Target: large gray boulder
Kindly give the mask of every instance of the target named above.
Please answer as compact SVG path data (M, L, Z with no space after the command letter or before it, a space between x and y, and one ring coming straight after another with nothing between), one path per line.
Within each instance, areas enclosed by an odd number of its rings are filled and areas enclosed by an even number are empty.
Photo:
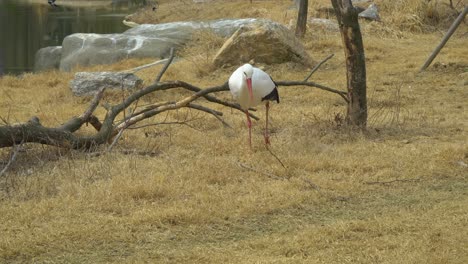
M308 66L312 65L313 61L306 51L302 44L288 28L278 23L267 20L260 20L255 23L241 27L226 41L217 53L213 60L214 66L225 66L236 65L248 62L252 60L259 63L273 64L293 61Z
M189 41L194 31L201 29L211 29L214 33L223 37L228 37L240 27L246 25L256 22L258 19L229 19L204 22L176 22L161 24L143 24L130 29L121 34L87 34L79 33L68 36L63 40L62 58L60 64L60 70L68 71L77 65L88 66L90 65L114 63L120 60L129 58L153 57L160 58L167 57L171 47L180 47Z
M42 48L36 52L35 57L34 71L42 71L54 69L58 69L60 63L62 51L62 47L60 46L52 46L48 47Z
M138 77L132 73L118 72L76 72L74 79L70 83L70 87L73 93L78 96L93 95L102 88L119 89L129 90L138 88L144 82Z

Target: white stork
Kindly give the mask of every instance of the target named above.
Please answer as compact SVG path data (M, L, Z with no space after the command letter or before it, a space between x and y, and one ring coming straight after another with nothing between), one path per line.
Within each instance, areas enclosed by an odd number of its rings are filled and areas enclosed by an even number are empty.
M245 112L247 117L247 123L249 130L249 144L251 148L251 121L248 110L250 108L258 105L263 101L265 101L266 111L266 124L264 137L265 139L265 144L270 144L268 130L268 120L269 102L270 100L274 101L275 99L279 104L279 96L276 84L269 75L260 69L256 68L249 64L244 64L244 65L235 70L229 79L229 88L234 98Z

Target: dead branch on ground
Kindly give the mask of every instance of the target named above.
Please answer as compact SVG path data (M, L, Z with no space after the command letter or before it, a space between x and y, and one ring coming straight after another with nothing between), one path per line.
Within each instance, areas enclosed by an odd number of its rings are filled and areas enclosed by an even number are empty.
M103 97L105 90L101 90L95 95L87 109L80 116L74 117L58 127L46 127L41 124L38 117L33 117L25 123L14 125L7 124L0 127L0 148L10 147L25 143L36 143L71 149L90 150L100 145L113 142L108 149L112 149L118 139L125 129L131 128L141 122L162 113L183 108L188 108L211 114L225 126L230 127L221 117L224 113L193 102L202 98L213 103L244 112L238 104L226 101L212 94L229 90L228 82L204 89L180 80L160 82L161 78L173 60L173 53L157 76L154 83L142 89L135 91L125 98L118 104L106 106L107 113L101 121L93 114ZM153 93L180 88L190 91L192 94L177 101L160 102L138 107L137 102L143 97ZM308 81L309 77L302 81L277 81L278 86L303 86L312 87L337 94L348 104L347 92L338 90L313 82ZM86 122L90 124L97 130L96 134L83 136L75 134ZM319 68L330 56L315 67L309 76ZM123 113L123 120L119 121L115 119ZM260 119L254 115L250 114L254 120Z
M387 185L398 182L417 182L421 180L420 178L417 178L413 179L396 179L388 181L382 181L364 182L365 184L372 185L380 184L383 185Z
M281 177L269 172L263 171L260 170L247 165L238 161L239 162L236 162L239 167L261 174L270 178L276 179L278 180L282 180L286 178Z

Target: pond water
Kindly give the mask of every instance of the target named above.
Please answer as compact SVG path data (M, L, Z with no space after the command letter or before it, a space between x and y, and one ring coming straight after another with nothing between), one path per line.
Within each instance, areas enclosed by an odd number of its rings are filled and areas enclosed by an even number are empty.
M47 4L47 0L38 1L24 0L0 0L0 74L19 74L26 71L32 71L34 64L34 57L37 50L47 46L60 46L65 36L75 33L121 33L129 28L121 23L125 16L144 6L146 0L127 0L95 1L93 5L80 6L66 5L59 0L55 1L59 7L52 7ZM73 1L80 4L90 1Z

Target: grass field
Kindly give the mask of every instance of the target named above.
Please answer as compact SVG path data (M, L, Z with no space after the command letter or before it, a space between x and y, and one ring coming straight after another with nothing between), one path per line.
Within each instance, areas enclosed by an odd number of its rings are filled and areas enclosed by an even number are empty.
M253 150L248 147L248 134L243 113L199 101L224 113L223 119L234 128L226 128L212 116L192 111L181 110L155 117L150 123L179 121L185 124L158 125L126 131L116 147L109 153L98 155L31 144L25 145L5 175L0 177L0 262L7 263L391 263L468 263L468 61L466 25L462 25L428 70L417 75L420 67L442 37L447 25L441 13L437 24L427 17L428 6L418 6L415 1L394 1L425 13L394 13L385 0L381 2L383 24L362 21L367 67L369 116L367 129L363 131L340 125L336 118L345 114L345 103L333 94L307 87L279 87L281 102L271 107L272 151L284 164L284 168L263 145L264 107L259 106L256 114L262 119L253 126ZM84 111L91 99L73 97L68 87L74 73L49 72L0 78L0 117L10 123L24 122L37 115L45 126L55 126ZM203 88L224 83L235 68L207 70L211 58L222 41L203 31L193 43L180 53L185 59L173 64L163 79L188 81ZM313 81L344 90L346 84L343 51L339 34L310 29L303 41L310 55L318 61L332 53L336 55L312 76ZM249 1L227 1L233 14L268 17L287 24L294 14L285 14L290 1L254 1L254 8L250 8ZM275 80L301 80L311 69L290 63L276 65L263 65ZM99 71L124 70L154 61L147 59L75 70ZM157 93L146 98L146 103L180 98L189 94L180 90ZM229 17L222 9L199 8L196 18ZM155 66L137 73L148 84L154 79L160 68ZM170 5L181 9L192 1L161 1L160 9ZM0 169L9 161L10 149L0 149ZM103 100L117 103L125 95L110 91ZM329 1L311 1L310 14ZM157 22L173 21L177 18L168 15ZM96 113L102 119L106 111L101 106ZM411 17L422 23L411 24L405 18ZM92 129L85 127L80 133L93 133ZM181 13L180 20L189 18L187 14ZM219 96L230 100L228 92ZM151 19L142 13L140 19Z

